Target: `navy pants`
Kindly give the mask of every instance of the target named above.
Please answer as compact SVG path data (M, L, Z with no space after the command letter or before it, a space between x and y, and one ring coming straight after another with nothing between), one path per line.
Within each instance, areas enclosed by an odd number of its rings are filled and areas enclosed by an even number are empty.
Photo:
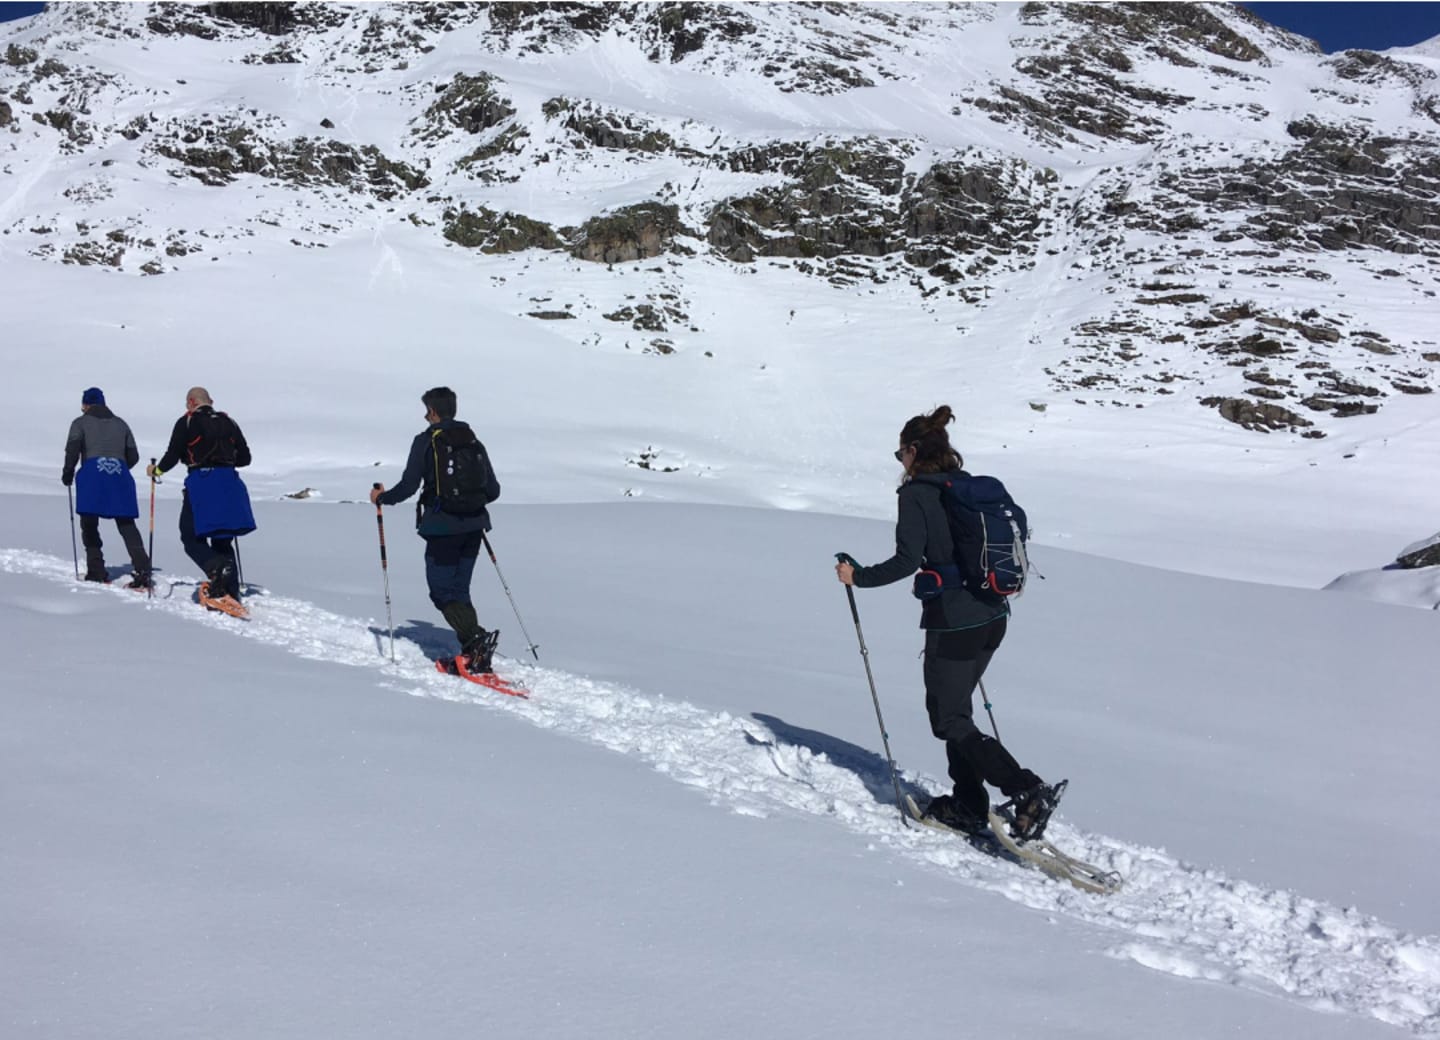
M927 631L924 658L926 705L933 734L946 743L948 771L954 785L953 796L957 803L983 819L990 806L985 783L995 785L1009 798L1042 782L1036 774L1022 767L998 740L981 732L973 720L973 694L987 666L1004 637L1008 620L1003 617L984 626L954 631Z
M232 537L203 539L196 535L192 508L188 493L182 496L182 505L179 520L179 530L183 548L187 556L196 563L207 576L213 577L214 568L226 561L234 563L235 557ZM229 593L234 594L238 589L230 589Z
M464 534L433 536L426 536L425 565L427 585L432 603L441 611L449 603L471 604L470 586L474 568L483 542L483 531Z

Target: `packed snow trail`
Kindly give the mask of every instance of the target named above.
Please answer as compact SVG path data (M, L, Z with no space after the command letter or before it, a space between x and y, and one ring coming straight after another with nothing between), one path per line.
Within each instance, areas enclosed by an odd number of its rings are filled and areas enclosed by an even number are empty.
M883 759L819 734L809 741L777 718L744 719L546 668L506 661L501 674L528 687L530 700L503 696L440 674L418 644L397 640L395 664L385 655L385 631L373 622L345 617L299 600L268 594L251 598L252 618L248 622L205 611L190 600L188 583L159 587L153 601L122 588L76 584L70 560L31 551L0 549L0 570L44 578L70 587L75 595L109 595L132 609L147 609L220 629L310 658L370 669L382 685L417 696L471 703L524 718L533 724L649 762L661 773L706 792L714 805L756 817L798 812L834 818L857 835L910 861L935 867L973 887L994 891L1022 905L1108 930L1118 937L1108 953L1172 975L1223 982L1293 999L1317 1010L1356 1012L1425 1036L1440 1036L1440 937L1409 935L1353 908L1343 909L1285 891L1271 890L1188 865L1161 850L1129 845L1052 821L1050 835L1059 847L1125 877L1125 889L1111 897L1084 894L1029 869L991 858L952 836L900 825ZM928 778L907 774L901 782L910 792L926 792ZM833 749L828 755L806 745L824 742Z

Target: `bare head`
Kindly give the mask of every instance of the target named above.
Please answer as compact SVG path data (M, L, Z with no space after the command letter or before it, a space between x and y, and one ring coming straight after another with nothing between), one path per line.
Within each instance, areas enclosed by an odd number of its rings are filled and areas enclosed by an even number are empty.
M192 411L203 406L213 406L213 400L205 388L197 386L187 391L186 402L187 410Z
M905 465L908 474L945 472L963 467L963 460L950 443L946 426L955 420L950 406L941 405L931 413L912 417L901 430L900 446L895 456Z
M432 388L424 393L421 400L427 409L426 417L435 416L429 420L433 422L449 419L454 419L457 411L457 400L455 392L446 386Z

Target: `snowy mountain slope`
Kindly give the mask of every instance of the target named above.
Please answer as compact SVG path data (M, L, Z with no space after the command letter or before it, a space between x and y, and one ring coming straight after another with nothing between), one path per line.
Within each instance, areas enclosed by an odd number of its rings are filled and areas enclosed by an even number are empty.
M754 1035L1012 1035L1381 1037L1437 1031L1436 807L1434 614L1314 591L1342 573L1376 566L1436 527L1434 360L1434 71L1425 53L1329 56L1223 5L64 5L0 30L0 298L7 408L0 412L0 821L0 936L0 1032L59 1037ZM1000 474L1030 512L1041 571L986 682L1007 742L1046 775L1073 780L1055 833L1131 878L1121 897L1099 902L897 823L850 617L829 565L839 549L871 562L890 552L895 434L906 417L944 400L962 415L954 435L972 470ZM69 583L59 449L81 389L99 383L153 456L195 382L245 426L261 530L243 546L257 619L242 629L183 602L194 575L174 544L178 481L160 485L157 545L169 595L155 603ZM502 477L494 542L543 656L530 702L475 699L420 660L450 645L426 596L405 508L387 515L401 666L386 665L373 511L352 501L399 473L428 385L454 385ZM914 601L898 587L859 600L891 741L907 786L938 791L944 760L922 714ZM508 606L484 564L475 584L483 618L520 648Z
M410 544L392 550L400 666L386 662L384 626L321 605L378 605L378 576L360 570L371 528L363 507L262 505L262 537L245 547L250 575L280 574L315 602L276 589L256 598L250 626L202 614L174 584L152 605L121 590L69 589L70 561L24 549L0 553L8 632L43 634L62 617L106 660L141 665L116 671L114 702L186 716L153 724L195 731L195 751L233 761L251 779L234 824L192 822L163 785L138 788L156 840L211 871L227 861L261 894L252 913L202 880L190 896L226 952L250 941L283 960L298 954L288 917L353 936L345 917L360 912L403 950L420 943L394 912L419 895L409 856L398 849L368 868L378 836L434 816L435 790L453 790L461 761L524 758L475 778L487 790L474 825L449 812L414 837L444 855L442 875L489 873L488 884L453 893L474 923L442 928L417 950L420 964L485 938L473 992L495 994L480 1008L442 998L421 1014L446 1036L479 1013L511 1026L533 1022L559 979L592 979L555 1004L561 1034L573 1014L632 1023L671 1019L618 976L609 995L562 949L606 946L626 974L663 973L697 1023L727 1017L694 987L751 978L738 960L754 939L706 910L737 899L795 985L755 992L774 1025L806 1017L850 1031L876 1014L842 995L855 971L884 976L926 949L925 965L896 977L901 993L961 964L1006 1008L994 1026L1021 1024L1006 995L1058 1022L1141 1036L1171 1014L1176 1036L1209 1036L1206 1025L1362 1036L1366 1017L1424 1033L1433 1027L1439 954L1429 913L1428 825L1405 798L1339 797L1332 757L1344 746L1386 744L1359 795L1433 783L1421 700L1384 663L1426 615L1311 594L1154 574L1145 599L1158 625L1136 674L1112 666L1102 692L1075 687L1075 666L1094 639L1067 603L1099 563L1056 553L1050 583L1022 616L990 682L1001 725L1028 761L1062 763L1077 784L1056 828L1057 841L1125 872L1128 888L1113 899L1087 897L928 833L899 828L867 698L839 590L833 615L796 620L789 602L757 603L746 591L779 576L812 602L804 556L748 556L757 536L787 551L815 539L884 542L884 525L770 513L634 507L511 510L500 549L547 665L506 664L533 688L531 701L497 698L435 675L420 651L438 646ZM915 697L913 606L872 593L861 601L896 754L907 784L934 791L940 758ZM161 777L192 775L199 765L155 730L98 749L88 735L98 703L63 724L100 762L72 761L70 786L57 783L59 762L8 756L22 790L42 791L49 813L11 808L31 834L105 809L105 791L74 783L138 740ZM1313 635L1334 613L1379 656L1377 680L1412 711L1405 727L1373 691L1366 715L1380 730L1334 727L1331 711L1349 712L1350 688L1307 684L1286 644L1311 642L1317 675L1335 667ZM1186 627L1211 609L1187 582L1245 610L1252 643L1218 634L1235 669L1281 680L1264 692L1187 663ZM42 697L48 658L27 658L16 644L15 716L26 733L92 684ZM1188 671L1207 671L1210 686L1246 692L1234 727L1189 723ZM1158 1012L1158 1002L1190 997L1105 966L1110 957L1176 977L1229 984L1203 990L1208 1011ZM128 889L150 846L116 836L107 859L74 859L64 874L83 887L101 861L120 871L100 892ZM455 746L415 713L380 705L399 692L483 710L482 727L449 715ZM152 1010L134 1021L159 1036L197 1012L185 995L145 982ZM258 962L255 983L295 1016L345 1015L274 979ZM353 941L312 955L335 976L326 993L375 963ZM602 747L706 795L681 801L585 749ZM733 581L728 589L678 556L696 531L714 545ZM39 497L9 499L21 541L53 539ZM585 534L542 567L537 550L580 519ZM1199 855L1108 836L1112 831L1175 836ZM184 801L209 806L235 781L212 777ZM170 949L186 950L194 929L181 918L162 924ZM53 923L37 935L59 967L83 962L56 946ZM874 924L871 907L895 959L854 938ZM197 953L181 974L227 989ZM931 1009L910 1027L923 1036L954 1026ZM313 737L292 749L274 728L283 719ZM871 862L912 896L875 902L884 885ZM343 733L380 723L390 735L353 744ZM631 595L616 596L612 573L624 569L640 580ZM197 706L181 708L187 676L203 675ZM1159 745L1199 738L1209 751L1176 755ZM504 600L487 580L483 612L503 615ZM1277 889L1239 879L1257 873L1290 878ZM1281 1006L1349 1013L1293 1019ZM1055 922L1029 942L1033 909ZM217 1019L219 1035L258 1016ZM776 930L798 908L820 916ZM518 971L494 957L525 948ZM332 556L308 553L316 537L328 537ZM1169 675L1171 697L1156 694L1156 672ZM1260 607L1278 595L1292 601L1285 612ZM48 854L27 853L23 862L43 871ZM1367 915L1382 903L1400 927ZM1289 998L1256 1006L1247 991ZM591 677L566 672L566 661L584 661ZM334 786L347 774L367 795ZM268 816L245 824L251 800ZM101 1007L113 984L96 975ZM566 826L533 828L535 813ZM669 861L688 885L656 869ZM1312 891L1349 892L1330 904ZM1304 688L1305 711L1285 704Z
M923 338L963 365L979 337L1023 359L1032 384L1000 391L1019 410L1034 403L1121 430L1136 424L1108 411L1172 405L1208 425L1201 403L1244 427L1347 438L1372 432L1364 416L1433 391L1435 143L1423 58L1318 55L1311 45L1222 5L591 6L573 5L144 7L71 4L10 28L1 87L10 97L6 254L172 275L283 243L306 271L329 262L321 249L418 226L429 246L481 251L465 258L476 281L510 277L493 253L519 249L636 266L625 292L582 300L552 266L525 275L532 323L548 317L577 345L626 337L637 351L723 356L740 330L690 294L695 282L723 281L729 298L760 281L796 298L830 283L861 302L874 290L915 316L904 344ZM835 351L826 325L802 313L782 329L789 349ZM951 367L916 359L924 381L942 380Z

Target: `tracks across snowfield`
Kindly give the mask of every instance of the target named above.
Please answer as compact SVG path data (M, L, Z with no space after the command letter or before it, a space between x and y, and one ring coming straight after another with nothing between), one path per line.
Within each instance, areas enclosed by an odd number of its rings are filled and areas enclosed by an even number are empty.
M1057 817L1049 832L1058 847L1124 877L1125 888L1113 896L1087 895L1028 869L990 857L951 837L923 828L902 829L887 797L890 785L883 759L837 752L826 755L777 720L736 717L672 699L519 662L502 662L501 673L528 686L530 699L509 698L437 673L419 645L398 642L392 665L374 622L342 616L300 600L269 594L251 599L252 619L247 622L204 611L190 601L186 585L177 584L150 600L120 589L76 585L70 560L30 551L0 549L0 571L49 579L80 594L114 596L117 609L145 609L223 630L309 658L370 670L378 684L410 694L475 704L650 763L660 773L704 792L716 806L759 818L804 813L831 818L873 848L944 873L960 884L995 892L1026 907L1084 922L1113 936L1109 954L1178 976L1228 983L1295 1000L1311 1008L1365 1015L1424 1036L1440 1036L1440 937L1411 935L1358 911L1255 885L1187 864L1164 852L1079 831ZM912 791L924 789L912 775L902 780Z

